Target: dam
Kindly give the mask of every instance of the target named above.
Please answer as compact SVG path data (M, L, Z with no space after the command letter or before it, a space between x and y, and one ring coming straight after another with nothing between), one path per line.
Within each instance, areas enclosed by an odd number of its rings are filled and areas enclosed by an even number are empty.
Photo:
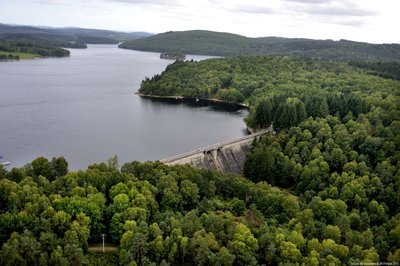
M243 168L246 154L250 149L254 140L258 140L262 136L273 130L269 127L268 129L251 134L240 138L219 143L198 149L185 153L167 158L159 161L167 165L173 165L188 164L195 168L200 168L221 171L225 173L240 173Z

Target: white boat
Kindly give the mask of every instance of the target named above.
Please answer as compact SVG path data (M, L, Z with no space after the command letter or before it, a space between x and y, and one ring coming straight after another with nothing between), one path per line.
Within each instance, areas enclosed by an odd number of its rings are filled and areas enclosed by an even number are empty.
M4 162L0 162L0 164L0 165L5 166L9 165L11 163L6 161ZM4 158L3 157L3 156L0 156L0 161Z

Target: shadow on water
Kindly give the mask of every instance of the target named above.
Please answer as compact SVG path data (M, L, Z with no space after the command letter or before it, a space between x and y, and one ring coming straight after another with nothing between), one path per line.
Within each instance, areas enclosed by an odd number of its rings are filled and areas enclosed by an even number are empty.
M234 115L247 116L249 110L245 107L235 104L223 102L212 102L208 100L202 99L179 98L175 99L171 98L145 98L141 97L142 103L151 103L152 105L156 105L165 107L178 106L183 106L191 108L205 108L210 111L228 113Z

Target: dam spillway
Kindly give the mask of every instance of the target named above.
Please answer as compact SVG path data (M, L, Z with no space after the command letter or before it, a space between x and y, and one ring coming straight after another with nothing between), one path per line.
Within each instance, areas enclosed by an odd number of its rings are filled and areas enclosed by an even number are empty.
M225 173L240 173L243 168L246 154L250 149L254 140L257 139L271 131L271 128L239 138L219 143L174 156L159 161L167 165L173 165L188 164L193 167L221 171Z

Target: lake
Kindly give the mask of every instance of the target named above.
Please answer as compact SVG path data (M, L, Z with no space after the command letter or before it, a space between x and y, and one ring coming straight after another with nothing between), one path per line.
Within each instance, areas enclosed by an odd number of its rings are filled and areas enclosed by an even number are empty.
M184 103L172 103L141 98L135 94L144 78L162 72L171 61L158 58L160 54L120 49L113 45L89 45L87 49L71 49L71 56L67 58L55 58L6 62L0 62L0 155L4 156L4 160L12 162L8 168L22 166L40 156L50 158L63 155L69 163L69 169L85 168L90 164L104 161L116 154L121 165L125 162L136 160L142 161L162 159L215 143L243 136L247 133L243 119L247 114L247 110L229 110L225 108ZM203 56L187 56L188 59L200 60L208 58Z

